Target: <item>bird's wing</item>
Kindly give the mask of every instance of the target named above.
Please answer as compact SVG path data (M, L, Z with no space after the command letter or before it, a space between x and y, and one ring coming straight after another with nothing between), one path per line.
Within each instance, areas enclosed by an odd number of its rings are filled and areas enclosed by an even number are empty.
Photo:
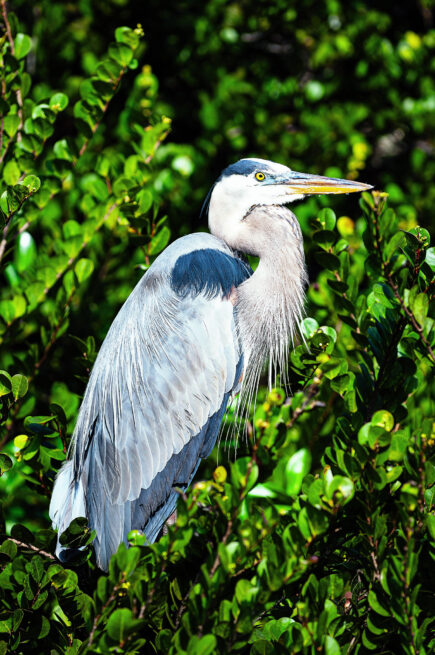
M244 264L228 253L202 249L179 256L167 275L150 269L129 297L110 328L93 369L83 401L75 431L75 448L73 461L66 464L63 484L58 477L50 514L61 533L84 506L90 525L96 532L95 548L100 566L106 569L110 556L133 528L144 530L150 541L155 539L164 521L175 508L177 496L175 487L187 488L201 459L208 456L215 442L231 390L236 386L242 371L243 359L230 292L251 274ZM75 491L62 495L66 483Z

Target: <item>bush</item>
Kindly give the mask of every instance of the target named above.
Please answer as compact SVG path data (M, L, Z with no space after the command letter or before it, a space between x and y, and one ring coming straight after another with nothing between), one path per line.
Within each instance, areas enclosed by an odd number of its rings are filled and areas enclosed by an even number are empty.
M33 44L10 12L1 46L2 61L0 235L0 366L1 488L4 514L0 551L0 653L72 653L142 652L204 654L234 652L259 653L428 653L434 651L432 605L435 550L435 481L433 375L435 342L430 303L434 286L435 252L426 229L415 224L415 211L388 208L387 193L362 194L360 215L336 217L334 210L307 203L296 210L303 229L311 275L307 317L301 326L306 345L295 346L290 359L290 389L260 390L256 409L245 426L248 438L240 444L234 462L212 454L187 494L179 499L177 522L158 543L146 547L140 534L131 532L131 548L120 547L105 576L94 567L91 535L83 520L74 521L66 538L83 549L81 558L64 567L52 555L56 536L49 526L47 507L55 473L65 457L80 400L97 348L111 320L141 274L178 231L161 212L169 195L181 212L189 187L178 147L161 145L170 130L170 121L159 113L156 78L148 67L137 67L143 48L142 29L118 28L106 54L92 61L93 73L73 88L33 85L28 68ZM112 100L126 77L126 88L114 101L118 113L109 115ZM230 410L225 427L230 437L234 416Z

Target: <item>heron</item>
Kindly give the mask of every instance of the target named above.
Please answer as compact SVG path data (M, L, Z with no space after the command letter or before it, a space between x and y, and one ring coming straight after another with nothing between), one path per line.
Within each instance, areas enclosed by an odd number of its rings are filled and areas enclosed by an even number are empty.
M269 386L275 373L285 367L289 349L303 315L305 289L307 280L301 229L297 219L286 205L307 195L359 192L373 187L364 183L296 172L281 163L247 157L225 168L210 190L200 213L204 220L208 219L209 232L194 233L177 239L158 256L139 281L113 321L94 364L80 408L68 457L56 477L50 507L50 517L60 536L75 517L85 517L96 536L93 543L98 567L107 571L110 558L133 529L142 531L149 543L155 542L168 518L175 512L179 493L189 487L202 459L209 456L215 444L227 405L239 393L254 394L262 370L269 361ZM68 561L69 553L58 541L56 553L60 561ZM255 273L250 267L246 255L259 257Z

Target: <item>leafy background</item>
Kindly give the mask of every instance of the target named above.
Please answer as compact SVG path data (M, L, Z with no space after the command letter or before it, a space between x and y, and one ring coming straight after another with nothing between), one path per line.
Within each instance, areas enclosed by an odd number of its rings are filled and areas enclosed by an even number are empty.
M142 2L15 2L12 10L1 0L0 205L0 488L3 508L0 586L0 653L158 652L199 654L216 653L430 653L434 647L434 566L435 516L433 275L435 252L430 243L433 184L434 51L433 3L274 1ZM303 332L310 350L299 344L290 355L289 388L262 389L234 458L233 416L230 410L224 430L231 446L205 461L188 495L180 498L177 524L153 547L144 546L140 534L131 534L132 548L119 550L107 576L95 569L87 526L78 520L65 538L85 547L81 560L64 569L53 557L55 537L46 514L54 476L66 453L80 402L95 355L115 314L151 261L173 238L205 227L198 214L209 186L225 165L243 156L260 156L289 164L293 169L368 181L379 190L362 197L314 198L294 207L303 229L310 282Z

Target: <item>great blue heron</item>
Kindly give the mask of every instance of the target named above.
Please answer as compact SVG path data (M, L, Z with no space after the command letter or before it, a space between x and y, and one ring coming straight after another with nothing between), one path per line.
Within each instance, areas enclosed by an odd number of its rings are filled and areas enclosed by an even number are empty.
M151 265L120 310L108 332L91 373L74 432L72 450L56 479L49 514L60 535L75 517L85 516L96 533L94 544L98 566L107 571L110 557L133 528L143 531L150 543L154 541L176 506L179 489L185 490L190 485L201 459L207 457L214 446L228 401L243 388L249 392L258 384L259 372L268 358L270 375L286 362L287 352L302 315L306 277L301 230L295 215L283 206L308 194L347 193L372 188L367 184L294 172L286 166L260 159L243 159L225 169L210 191L202 209L212 233L195 233L174 241ZM254 274L239 252L260 257ZM61 559L68 556L58 543L57 554Z

